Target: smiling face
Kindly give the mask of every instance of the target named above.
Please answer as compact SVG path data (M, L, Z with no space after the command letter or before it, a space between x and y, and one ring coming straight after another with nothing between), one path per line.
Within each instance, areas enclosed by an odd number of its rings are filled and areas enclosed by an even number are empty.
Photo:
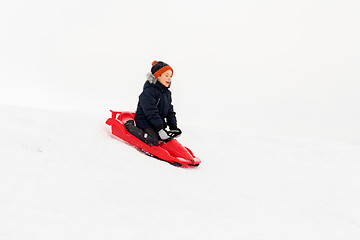
M171 70L167 70L158 77L158 81L166 87L170 87L169 86L171 82L172 75L172 71Z

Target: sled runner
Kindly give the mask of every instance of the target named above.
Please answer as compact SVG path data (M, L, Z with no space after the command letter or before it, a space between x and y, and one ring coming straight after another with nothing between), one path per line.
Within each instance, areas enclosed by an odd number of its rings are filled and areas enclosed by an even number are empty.
M148 153L160 159L168 162L176 166L198 166L201 162L199 158L195 157L190 149L181 145L175 138L165 143L162 143L158 146L150 146L145 143L131 134L127 131L124 125L128 120L133 120L135 113L126 111L120 112L110 110L113 116L107 120L106 124L110 125L112 130L112 134L118 137L139 149Z

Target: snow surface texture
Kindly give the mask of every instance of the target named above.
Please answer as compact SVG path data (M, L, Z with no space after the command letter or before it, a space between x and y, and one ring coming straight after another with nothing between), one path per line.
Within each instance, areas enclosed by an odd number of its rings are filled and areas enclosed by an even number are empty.
M0 240L111 239L253 239L299 239L356 240L360 238L360 146L336 142L328 142L305 139L265 137L244 134L238 131L217 130L188 125L182 126L183 134L179 141L190 148L203 160L198 168L186 169L175 167L167 163L145 155L122 141L111 136L109 127L104 123L111 112L89 113L53 111L4 106L0 107Z

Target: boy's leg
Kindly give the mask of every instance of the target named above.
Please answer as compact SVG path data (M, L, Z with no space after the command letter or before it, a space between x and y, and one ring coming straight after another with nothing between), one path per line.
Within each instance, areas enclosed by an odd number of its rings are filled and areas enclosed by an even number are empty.
M152 128L145 128L144 131L145 132L144 136L146 140L145 141L148 145L153 146L158 146L159 144L159 138L158 134L156 130Z
M129 133L130 133L139 139L144 142L146 142L146 138L145 140L144 135L145 134L143 130L133 125L133 123L128 123L128 122L124 124L125 127Z
M124 125L129 133L130 133L142 141L151 146L158 146L159 144L159 139L158 134L155 129L151 128L146 128L143 130L135 126L133 122L128 122L124 124Z

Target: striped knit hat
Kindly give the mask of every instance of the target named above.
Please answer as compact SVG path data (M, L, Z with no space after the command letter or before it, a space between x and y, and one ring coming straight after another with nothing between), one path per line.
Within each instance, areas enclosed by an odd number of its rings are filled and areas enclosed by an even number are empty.
M167 64L161 61L153 61L152 64L151 73L156 77L154 78L158 78L160 75L168 70L171 70L173 76L173 69Z

